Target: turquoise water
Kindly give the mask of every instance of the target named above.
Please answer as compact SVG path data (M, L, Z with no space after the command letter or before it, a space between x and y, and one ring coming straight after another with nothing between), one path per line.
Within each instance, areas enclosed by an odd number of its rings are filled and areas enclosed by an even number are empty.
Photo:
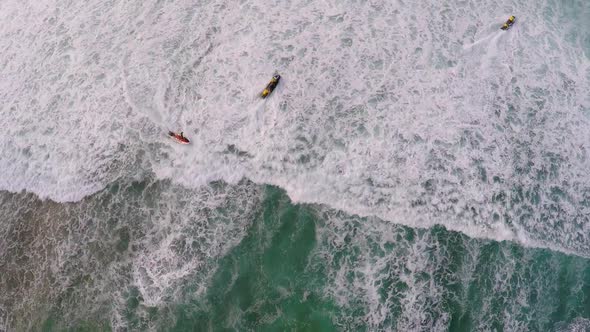
M580 331L588 328L590 313L590 260L542 249L524 248L515 243L473 239L439 226L429 229L414 229L371 218L355 217L317 205L293 204L283 190L269 186L257 188L248 194L260 194L260 199L247 214L250 221L243 231L226 224L227 234L244 231L242 239L222 255L207 258L163 291L158 301L150 304L149 287L138 287L131 276L134 264L162 230L148 222L162 211L139 209L180 188L166 189L168 183L138 183L125 187L114 185L82 202L63 206L49 202L41 202L30 195L2 193L3 207L30 206L20 220L11 221L7 237L35 239L10 246L2 261L11 273L3 275L3 304L15 309L9 315L11 329L108 331L114 329L111 314L120 315L116 324L130 330L240 330L272 331L283 330L311 331L370 330L523 330L527 331L556 330ZM192 225L185 225L170 243L177 255L171 266L177 268L200 251L213 251L199 242L200 233L191 233ZM60 270L52 270L52 263L24 253L37 252L35 240L67 233L46 243L57 247L70 240L70 252L62 253L68 260ZM129 203L132 214L122 211L102 221L92 214L83 218L82 224L97 223L83 230L75 220L82 211L121 202ZM29 276L33 267L54 271L44 279ZM238 191L242 196L251 184L243 183L234 189L220 183L218 190ZM231 221L218 216L209 218L204 222L217 227ZM122 193L121 199L113 199L113 192ZM53 231L39 234L45 226ZM17 294L31 297L25 302ZM38 294L27 293L31 286ZM87 242L75 240L80 238L93 239ZM134 217L119 220L122 215Z
M302 1L222 0L186 1L51 0L41 1L4 0L0 2L0 210L0 331L448 331L590 331L590 175L590 4L587 0L451 1L446 2L346 0ZM271 97L261 100L258 95L275 71L283 76ZM180 146L165 136L168 130L184 131L192 144ZM507 32L498 28L513 13L517 23Z
M267 188L263 211L244 240L223 259L203 303L199 301L177 307L177 330L184 330L192 326L207 327L213 330L298 330L317 331L394 329L413 330L449 329L455 331L470 331L478 329L507 330L552 330L557 322L567 322L579 317L590 317L590 265L588 260L552 253L546 250L527 250L513 244L471 240L465 236L437 227L430 230L416 230L394 226L387 230L396 233L398 241L383 241L378 234L363 234L363 224L370 221L353 217L339 226L348 230L342 242L337 244L327 234L331 226L316 207L292 205L279 189ZM374 288L376 303L364 303L351 292L342 304L325 295L327 287L360 286L360 294L364 288L356 283L371 282L367 287ZM345 272L342 280L334 276L334 271L342 270L345 265L355 266L373 263L383 259L388 261L376 275L366 275L354 270ZM412 261L401 254L412 250L421 240L429 248L420 254L425 256L426 265L416 269ZM387 318L376 325L368 324L367 318L375 314L373 308L384 310ZM413 309L422 309L414 317L409 311ZM359 247L358 242L368 244L368 248ZM426 287L437 291L428 294Z

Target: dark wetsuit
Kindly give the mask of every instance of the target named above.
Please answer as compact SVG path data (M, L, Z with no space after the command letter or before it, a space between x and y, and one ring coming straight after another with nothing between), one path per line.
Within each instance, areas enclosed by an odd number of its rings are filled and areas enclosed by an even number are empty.
M280 79L280 76L278 75L274 76L273 77L273 78L268 84L266 88L270 91L273 91L276 87L277 86Z

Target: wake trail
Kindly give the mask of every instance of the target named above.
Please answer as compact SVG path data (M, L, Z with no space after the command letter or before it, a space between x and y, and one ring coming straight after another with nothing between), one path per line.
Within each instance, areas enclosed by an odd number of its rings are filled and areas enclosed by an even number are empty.
M463 46L463 49L466 50L470 50L475 47L490 39L496 35L494 34L490 34L470 44L466 45Z

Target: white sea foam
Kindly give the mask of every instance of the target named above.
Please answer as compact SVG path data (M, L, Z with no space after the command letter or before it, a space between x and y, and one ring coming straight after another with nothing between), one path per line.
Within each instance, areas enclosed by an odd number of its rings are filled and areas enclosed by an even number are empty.
M154 1L131 3L96 1L78 4L61 1L22 2L9 0L0 4L0 70L1 118L0 188L12 191L27 190L58 201L78 200L122 176L150 171L188 187L199 187L219 178L234 184L243 177L284 187L295 201L321 203L359 215L376 215L383 219L415 227L428 227L437 224L477 237L519 241L529 245L547 247L587 256L590 251L588 204L590 189L587 152L590 144L588 30L581 27L588 9L584 1L561 3L522 1L499 5L495 1L455 2L447 4L339 1L264 2L255 0L232 4L219 0L191 4ZM256 96L275 70L283 74L282 82L270 98L261 102ZM194 143L186 148L165 139L164 130L184 130ZM507 32L497 29L510 13L517 16L517 24ZM573 21L562 19L572 13Z
M363 328L384 331L444 331L462 326L478 331L484 331L502 328L517 331L538 330L554 324L552 315L565 297L576 297L585 283L586 260L579 258L570 259L563 255L543 250L529 250L513 244L473 239L460 234L443 231L439 229L417 230L402 227L374 218L365 219L348 217L341 212L320 208L318 212L321 221L316 231L317 244L310 270L318 263L326 277L326 286L322 290L328 298L334 299L344 313L333 319L336 324L351 330ZM583 319L575 324L557 324L569 328L586 325ZM357 320L359 308L365 314L361 321ZM347 309L356 314L347 315ZM564 281L564 273L568 275Z
M49 201L42 202L32 195L15 195L4 192L0 194L4 209L0 210L0 264L5 267L0 278L2 289L0 296L0 325L13 330L38 329L56 309L60 312L57 322L74 325L79 321L109 321L113 330L126 329L155 330L154 324L175 320L163 312L158 323L148 319L150 308L162 308L182 302L185 297L197 298L202 295L216 270L217 261L242 240L257 211L262 195L257 184L243 183L233 186L219 184L194 190L171 185L167 180L137 183L117 183L100 193L75 204L59 204ZM128 304L135 299L138 303L134 308Z

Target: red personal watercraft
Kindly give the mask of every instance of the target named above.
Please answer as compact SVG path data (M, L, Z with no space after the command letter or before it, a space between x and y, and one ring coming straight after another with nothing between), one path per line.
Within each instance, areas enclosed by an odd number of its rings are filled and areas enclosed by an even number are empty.
M190 142L190 140L183 135L183 132L180 132L180 134L175 133L171 131L169 131L168 134L169 137L174 140L178 143L183 144L189 144Z

